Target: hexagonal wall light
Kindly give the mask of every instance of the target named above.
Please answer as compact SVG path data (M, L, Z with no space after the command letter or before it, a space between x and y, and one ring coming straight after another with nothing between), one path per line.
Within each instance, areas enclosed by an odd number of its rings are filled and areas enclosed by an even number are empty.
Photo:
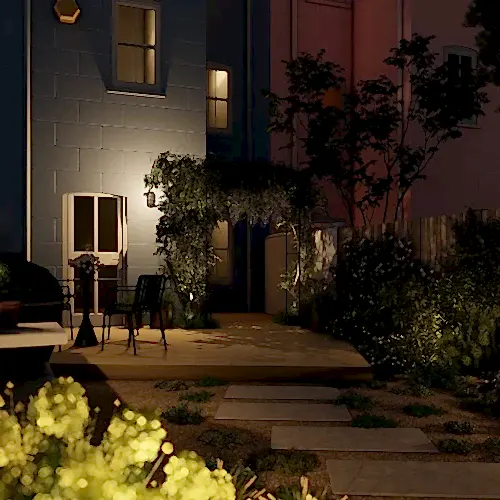
M78 18L80 14L80 9L78 5L75 0L57 0L54 6L54 9L58 18L61 23L70 24L74 24Z

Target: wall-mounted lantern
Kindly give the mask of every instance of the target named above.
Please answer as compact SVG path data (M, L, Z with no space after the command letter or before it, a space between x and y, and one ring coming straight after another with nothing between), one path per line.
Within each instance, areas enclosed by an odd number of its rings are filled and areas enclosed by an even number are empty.
M75 0L57 0L54 6L54 9L58 18L61 23L68 24L74 24L78 18L81 12L79 7Z
M147 194L146 192L147 206L149 208L155 208L156 206L156 196L154 192L150 191Z

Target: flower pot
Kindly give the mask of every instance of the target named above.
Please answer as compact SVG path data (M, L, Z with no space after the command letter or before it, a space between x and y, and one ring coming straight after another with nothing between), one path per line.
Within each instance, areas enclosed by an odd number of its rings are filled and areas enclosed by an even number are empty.
M0 304L0 328L5 330L12 329L16 328L22 304L18 301L2 301Z
M167 308L163 308L161 312L162 315L163 325L164 328L172 328L173 324L173 319L172 308L171 307ZM150 323L150 329L160 329L160 324L158 312L152 315Z

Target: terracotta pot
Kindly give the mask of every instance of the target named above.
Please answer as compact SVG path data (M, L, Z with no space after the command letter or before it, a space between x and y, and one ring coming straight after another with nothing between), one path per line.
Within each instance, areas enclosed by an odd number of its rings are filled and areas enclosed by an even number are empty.
M0 304L0 329L12 329L16 328L22 304L18 301L2 301Z

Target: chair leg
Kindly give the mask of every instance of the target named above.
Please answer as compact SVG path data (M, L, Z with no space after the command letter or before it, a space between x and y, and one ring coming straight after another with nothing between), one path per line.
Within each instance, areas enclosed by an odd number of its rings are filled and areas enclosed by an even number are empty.
M128 329L128 338L127 349L130 348L131 342L134 337L133 315L132 313L131 313L127 313ZM134 346L135 348L135 344L134 342Z
M73 329L74 329L73 324L73 316L71 306L70 304L69 312L70 324L71 339L73 342L74 338Z
M164 345L164 349L167 350L167 344L165 334L165 330L163 320L163 315L161 309L158 313L159 317L159 321L161 334Z
M111 317L112 319L111 315L109 315L108 320L108 324L107 329L108 327L108 333L107 338L108 336L108 342L110 338L111 322Z
M102 343L101 349L103 352L104 348L105 337L106 321L106 316L107 315L103 314L103 318L102 335L102 340L101 345ZM109 341L109 337L108 335L108 339Z

